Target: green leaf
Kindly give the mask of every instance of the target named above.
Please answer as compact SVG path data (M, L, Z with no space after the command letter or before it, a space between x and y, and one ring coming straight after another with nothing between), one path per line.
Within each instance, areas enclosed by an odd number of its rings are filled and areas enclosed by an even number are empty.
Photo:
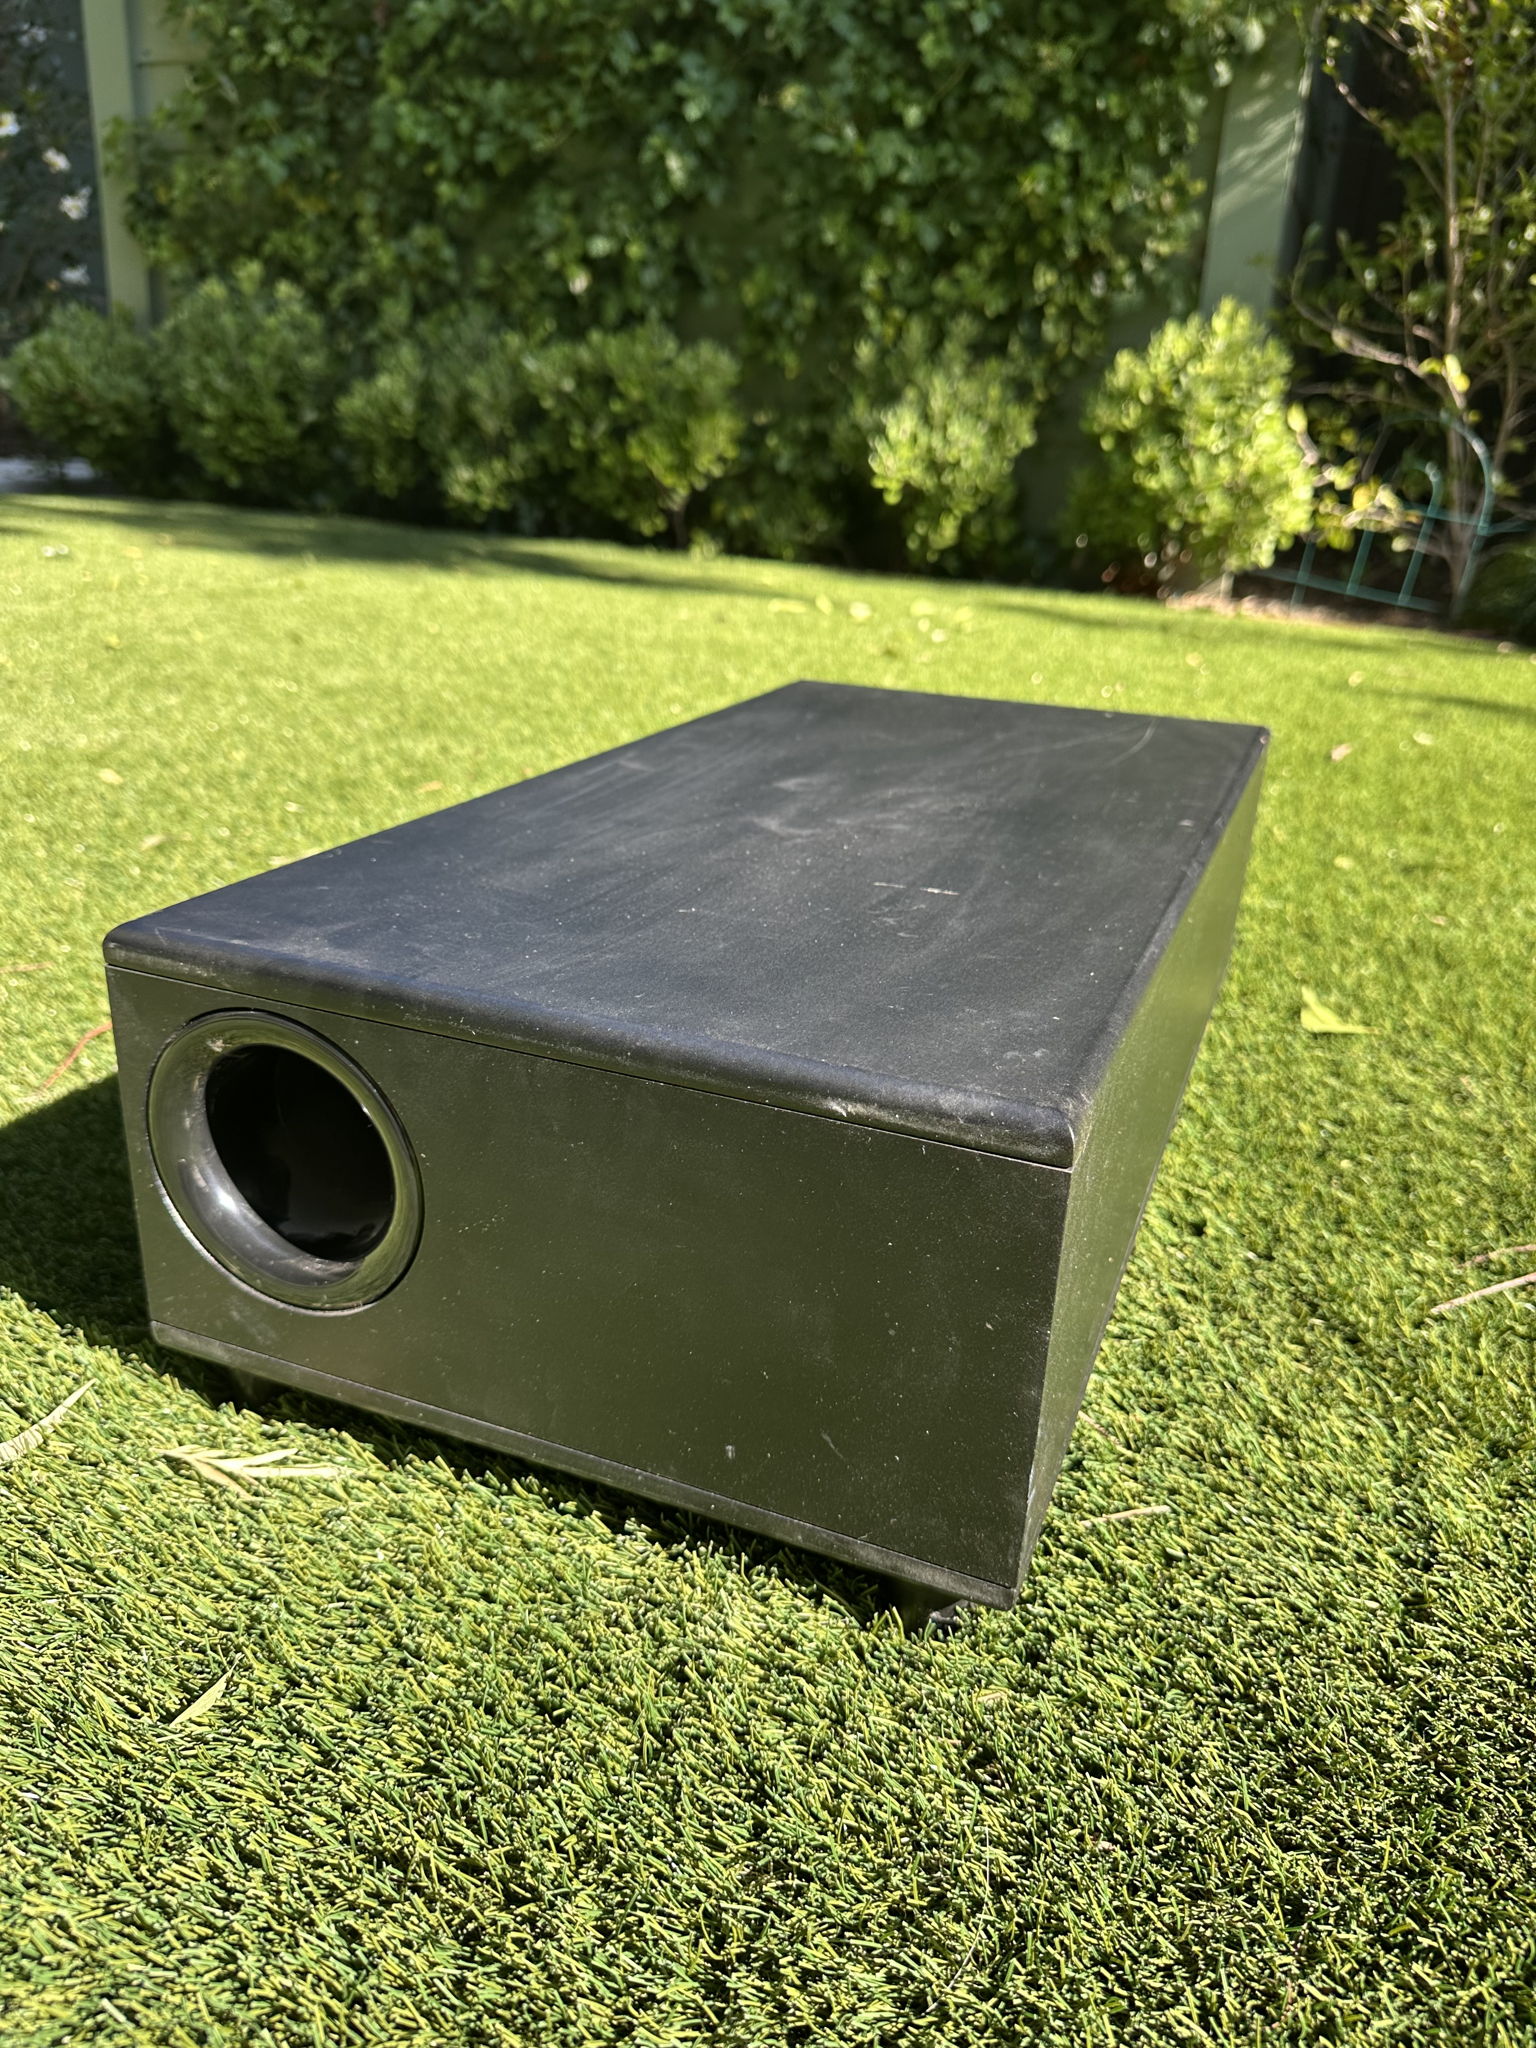
M0 1443L0 1464L14 1463L39 1444L50 1431L55 1428L69 1410L90 1389L91 1383L87 1382L75 1390L36 1423L15 1436Z
M292 1463L293 1452L284 1447L257 1454L222 1452L194 1446L181 1446L160 1451L157 1455L186 1465L200 1477L220 1487L240 1493L253 1490L259 1482L281 1479L329 1479L342 1476L342 1468L328 1463Z
M1302 990L1302 1002L1300 1012L1300 1024L1305 1031L1321 1035L1364 1035L1371 1033L1372 1027L1362 1024L1343 1020L1331 1009L1323 1003L1314 990L1304 986Z
M167 1730L176 1730L202 1718L215 1707L224 1696L230 1675L227 1671L222 1674L200 1695L166 1724Z

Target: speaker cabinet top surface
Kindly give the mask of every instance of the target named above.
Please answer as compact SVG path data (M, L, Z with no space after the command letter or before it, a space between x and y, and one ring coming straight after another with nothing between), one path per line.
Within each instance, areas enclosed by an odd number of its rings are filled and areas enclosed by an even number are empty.
M105 942L108 964L263 999L530 1052L1057 1166L1073 1165L1102 1075L1260 763L1268 734L1252 726L805 682L123 924Z

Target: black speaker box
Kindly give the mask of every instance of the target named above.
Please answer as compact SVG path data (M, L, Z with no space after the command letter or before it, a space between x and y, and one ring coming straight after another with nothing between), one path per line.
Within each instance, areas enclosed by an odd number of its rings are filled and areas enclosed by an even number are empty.
M1095 1353L1230 947L1267 735L1254 727L804 682L120 926L104 942L153 1331L164 1345L480 1443L890 1575L930 1599L1012 1604L1040 1527Z

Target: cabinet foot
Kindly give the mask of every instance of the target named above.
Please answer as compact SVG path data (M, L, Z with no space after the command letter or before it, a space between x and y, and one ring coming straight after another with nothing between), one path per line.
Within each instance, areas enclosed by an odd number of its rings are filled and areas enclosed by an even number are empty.
M907 1634L942 1638L955 1633L967 1603L956 1601L947 1602L930 1588L893 1577L886 1578L886 1606L895 1611Z

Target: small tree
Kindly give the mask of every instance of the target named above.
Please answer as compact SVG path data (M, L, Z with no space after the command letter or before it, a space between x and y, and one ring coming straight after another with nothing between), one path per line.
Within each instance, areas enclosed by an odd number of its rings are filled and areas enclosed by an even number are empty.
M1527 0L1329 0L1315 22L1323 71L1359 116L1374 127L1397 156L1404 189L1403 208L1370 248L1353 243L1311 252L1291 283L1292 302L1306 327L1361 367L1359 383L1339 394L1418 427L1420 441L1438 445L1449 521L1429 541L1447 560L1453 601L1464 597L1485 490L1483 448L1499 495L1513 496L1507 465L1527 452L1525 437L1536 415L1536 12ZM1379 55L1393 91L1364 98L1350 81L1347 55L1360 37Z
M1098 441L1103 455L1074 478L1066 525L1080 546L1162 589L1184 579L1229 579L1236 570L1266 566L1311 522L1312 474L1299 442L1297 409L1287 407L1290 355L1249 308L1228 297L1210 317L1166 322L1143 351L1119 351L1084 410L1083 429Z

